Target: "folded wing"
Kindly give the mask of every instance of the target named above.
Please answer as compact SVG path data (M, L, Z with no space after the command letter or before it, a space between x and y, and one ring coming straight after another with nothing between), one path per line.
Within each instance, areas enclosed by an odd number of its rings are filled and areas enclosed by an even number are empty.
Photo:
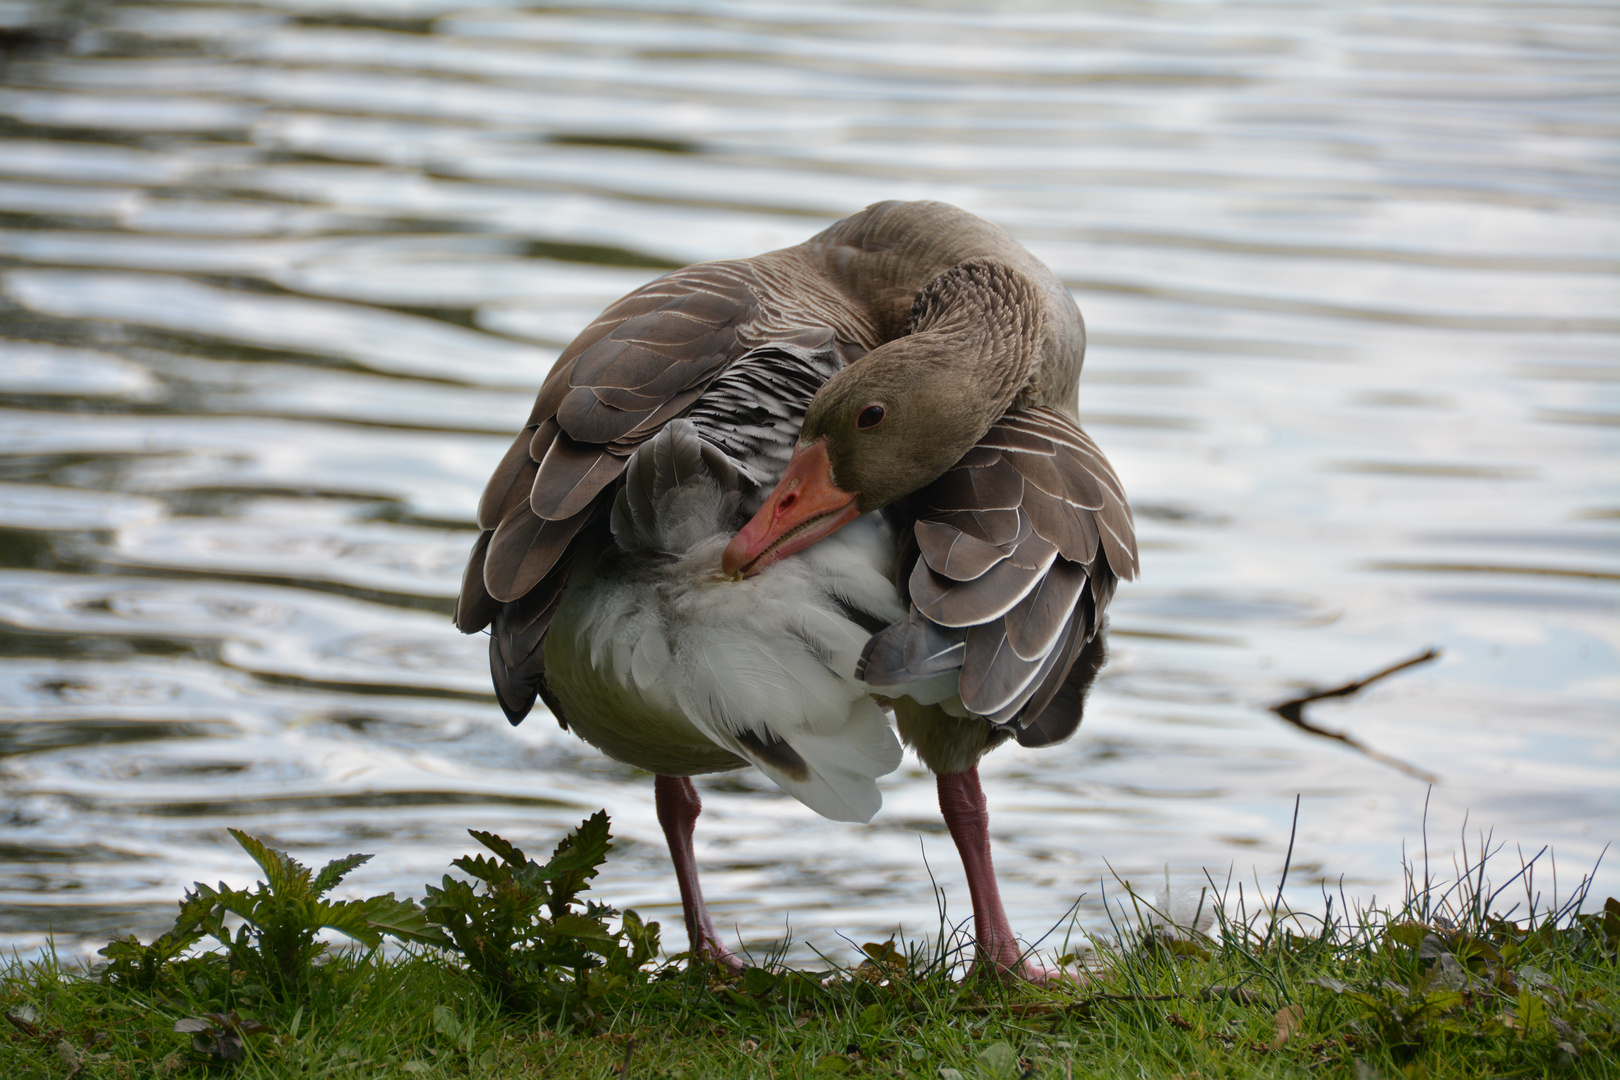
M759 344L833 352L836 366L844 362L834 332L827 327L786 322L775 312L762 310L755 263L733 261L701 264L672 272L610 306L566 348L540 391L529 420L493 474L479 503L478 520L482 531L469 560L455 614L456 626L468 634L492 625L491 672L501 705L513 724L523 719L543 689L543 640L575 554L593 527L605 524L615 487L630 455L672 419L690 411L719 375Z
M1138 568L1132 517L1120 484L1100 450L1072 419L1052 408L1037 407L1009 412L955 467L912 499L914 552L908 577L910 615L871 638L856 674L875 687L903 688L956 670L963 707L998 724L1013 727L1022 745L1044 745L1068 737L1079 724L1084 695L1104 659L1103 614L1119 579L1132 580Z

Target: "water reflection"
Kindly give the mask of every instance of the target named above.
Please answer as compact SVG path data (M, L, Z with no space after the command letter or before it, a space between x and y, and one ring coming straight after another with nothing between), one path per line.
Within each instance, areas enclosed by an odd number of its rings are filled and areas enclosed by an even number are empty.
M601 886L615 902L678 919L648 782L537 718L509 730L488 695L482 644L447 625L478 491L558 350L603 305L670 266L785 246L877 198L944 198L1006 225L1071 284L1092 328L1081 410L1133 494L1144 575L1115 601L1115 650L1079 739L1049 752L1000 751L985 767L1010 911L1022 932L1044 930L1084 891L1090 921L1106 863L1137 879L1279 872L1295 793L1304 794L1293 899L1309 903L1321 879L1364 897L1396 889L1401 845L1420 834L1424 784L1286 726L1267 707L1308 687L1334 685L1436 644L1443 660L1312 710L1312 721L1440 775L1429 806L1429 846L1443 864L1465 819L1529 850L1552 842L1571 877L1620 834L1617 641L1620 232L1611 141L1616 34L1601 8L1421 5L1397 9L1138 3L1104 9L631 2L585 11L446 0L262 0L249 4L87 4L71 23L51 4L5 6L3 18L44 27L0 57L0 941L92 948L113 931L160 929L184 883L247 876L227 823L317 859L377 851L355 887L418 894L481 827L537 843L606 803L622 845ZM927 867L966 912L928 777L911 763L885 782L885 809L870 828L820 822L749 773L708 781L700 847L717 921L755 943L795 930L803 955L896 926L927 934L936 920Z

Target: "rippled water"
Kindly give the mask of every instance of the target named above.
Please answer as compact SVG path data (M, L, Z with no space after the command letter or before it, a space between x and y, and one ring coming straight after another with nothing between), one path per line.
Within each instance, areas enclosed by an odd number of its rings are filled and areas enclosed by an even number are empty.
M419 895L481 827L536 846L606 804L621 844L601 886L611 900L680 924L647 776L608 761L539 715L510 730L487 690L484 639L458 636L447 621L481 486L559 349L603 305L669 266L792 244L872 200L926 197L952 201L1006 226L1071 284L1092 329L1081 411L1133 496L1144 572L1114 603L1114 652L1077 739L1052 751L1000 750L985 765L1000 866L1015 927L1038 935L1083 891L1082 920L1095 924L1105 863L1134 880L1277 879L1296 793L1303 795L1291 888L1307 904L1323 880L1361 899L1397 891L1401 850L1419 849L1425 781L1287 725L1266 708L1308 686L1334 686L1435 644L1443 657L1308 715L1438 779L1428 809L1430 852L1448 866L1464 822L1528 853L1553 844L1564 890L1620 832L1620 489L1620 157L1616 151L1620 18L1608 4L1027 4L758 4L625 0L575 7L445 0L262 0L253 4L0 3L0 767L0 945L92 948L113 931L161 929L186 882L250 876L224 825L240 826L310 860L375 851L354 887ZM752 773L708 779L698 847L717 921L754 943L794 933L826 953L898 925L924 935L937 925L928 866L960 915L967 896L926 775L911 762L884 783L886 808L868 828L821 821Z

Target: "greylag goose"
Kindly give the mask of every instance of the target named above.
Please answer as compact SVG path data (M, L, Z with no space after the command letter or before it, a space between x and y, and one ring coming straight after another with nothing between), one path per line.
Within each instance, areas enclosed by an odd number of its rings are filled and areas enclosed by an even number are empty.
M1059 742L1077 730L1087 692L1105 658L1104 613L1117 583L1138 569L1132 518L1118 478L1076 419L1085 336L1079 308L1053 273L998 227L946 204L883 202L845 219L801 244L748 259L699 264L669 273L612 304L563 351L487 488L454 621L467 634L491 627L490 666L500 706L516 725L540 697L563 727L616 759L655 774L655 808L674 862L692 954L736 966L704 906L691 839L701 805L690 776L754 765L810 808L834 820L868 822L881 805L876 779L900 765L902 740L936 776L941 810L964 863L975 917L976 966L1038 979L1010 929L993 872L978 759L1010 738L1032 748Z

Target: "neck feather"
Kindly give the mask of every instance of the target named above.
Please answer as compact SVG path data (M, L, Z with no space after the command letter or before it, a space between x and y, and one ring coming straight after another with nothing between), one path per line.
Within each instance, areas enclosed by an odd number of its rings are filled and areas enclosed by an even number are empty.
M976 259L954 266L928 283L917 295L911 310L911 336L922 339L937 338L958 369L985 396L986 428L1006 412L1021 392L1039 377L1044 307L1042 293L1026 275L1001 262Z

